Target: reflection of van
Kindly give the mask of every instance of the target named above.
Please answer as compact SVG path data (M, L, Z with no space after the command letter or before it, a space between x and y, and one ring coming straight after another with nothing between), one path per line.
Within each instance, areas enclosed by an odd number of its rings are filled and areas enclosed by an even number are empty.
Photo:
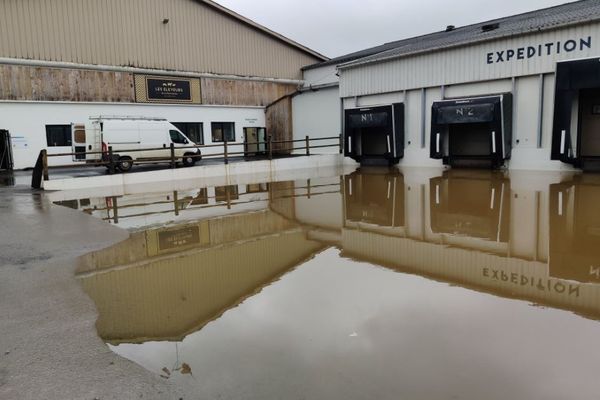
M96 162L107 157L108 148L112 146L113 156L117 162L117 168L123 171L129 171L135 161L151 161L159 158L168 161L171 155L170 148L172 142L174 146L175 158L185 166L192 166L200 157L200 148L189 148L194 144L181 131L165 119L123 116L102 116L90 118L87 124L72 124L72 142L75 161Z

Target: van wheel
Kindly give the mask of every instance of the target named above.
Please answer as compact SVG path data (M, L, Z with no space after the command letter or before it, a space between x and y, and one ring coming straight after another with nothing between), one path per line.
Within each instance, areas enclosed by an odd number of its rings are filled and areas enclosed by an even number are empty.
M129 157L121 157L118 162L117 167L117 168L123 172L127 172L130 171L133 165L133 160Z
M195 156L197 156L197 154L193 153L187 153L183 156L182 160L182 164L186 167L190 167L195 165L196 160Z

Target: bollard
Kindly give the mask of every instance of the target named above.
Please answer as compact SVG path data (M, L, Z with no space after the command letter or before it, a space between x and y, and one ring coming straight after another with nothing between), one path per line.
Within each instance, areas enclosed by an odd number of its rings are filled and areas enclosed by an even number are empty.
M339 154L342 154L343 152L343 137L341 133L339 136Z
M306 136L305 139L306 155L306 156L310 156L310 147L309 136Z
M269 141L268 145L269 149L269 160L272 160L273 156L272 145L272 136L269 136L268 141Z
M48 161L47 151L48 150L44 149L42 151L42 155L43 175L43 179L44 181L48 181L49 180Z
M174 143L170 143L170 165L173 170L176 166L175 156L175 152Z
M227 164L228 164L228 143L226 138L224 138L224 163Z

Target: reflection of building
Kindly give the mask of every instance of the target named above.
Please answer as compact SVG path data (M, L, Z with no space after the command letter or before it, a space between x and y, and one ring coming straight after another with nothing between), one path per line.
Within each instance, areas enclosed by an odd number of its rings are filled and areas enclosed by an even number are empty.
M306 181L270 183L267 208L134 233L130 239L109 249L91 254L85 259L79 273L85 289L95 301L99 311L98 330L103 338L112 343L152 340L176 340L197 329L303 262L317 252L331 246L339 248L344 256L403 272L419 275L503 297L519 299L568 310L600 320L600 284L589 265L600 258L594 205L600 200L600 183L586 179L551 186L539 183L543 177L533 176L538 188L531 186L528 176L507 176L484 171L451 171L435 177L391 170L361 170L340 179L336 177Z
M445 172L443 176L431 179L430 184L430 195L431 229L436 233L445 233L465 236L500 242L508 242L508 229L510 214L510 182L503 174L486 171L465 173L459 170Z
M323 246L317 242L306 239L305 234L293 223L269 211L260 211L211 219L181 226L154 229L134 234L127 240L108 249L91 254L83 259L78 272L85 291L94 299L100 315L97 324L100 336L111 344L152 340L179 340L189 333L197 330L243 300L320 250Z
M393 168L388 170L377 170L362 172L356 172L344 177L345 221L346 225L363 223L375 225L381 227L404 227L404 182L403 175Z
M576 180L552 185L550 189L551 198L550 205L550 258L549 263L551 276L583 282L600 283L600 214L598 207L600 196L600 179L596 176L583 176Z

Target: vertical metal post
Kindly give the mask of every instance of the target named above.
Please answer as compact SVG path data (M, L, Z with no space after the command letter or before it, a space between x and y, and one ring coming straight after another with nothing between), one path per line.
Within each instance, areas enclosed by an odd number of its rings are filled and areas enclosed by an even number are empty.
M112 197L113 213L113 221L116 225L117 224L119 223L118 204L118 198L115 196Z
M115 172L115 167L113 154L113 150L112 146L109 146L108 148L109 166L109 174L114 174Z
M44 181L48 181L49 180L48 163L47 151L48 150L44 149L42 151L42 155L43 175L43 179Z
M309 136L306 136L305 139L306 155L306 156L310 156L310 147Z
M178 193L179 192L175 191L173 192L174 206L174 210L175 216L178 216L179 214L178 194Z
M269 150L269 160L272 160L273 156L273 150L272 146L273 146L272 140L272 136L270 134L268 139L269 143L268 142Z
M307 179L307 198L310 199L311 197L311 180L309 179Z
M228 144L226 136L224 139L224 163L227 164L228 164Z
M426 146L426 89L422 87L421 92L421 148L425 148Z
M174 143L171 142L170 145L170 166L172 169L176 167L175 156L175 152Z
M341 133L339 136L339 154L342 154L343 152L343 137Z
M539 98L538 105L539 103L538 114L538 122L537 143L537 148L542 148L543 130L543 121L544 91L544 74L539 74Z

